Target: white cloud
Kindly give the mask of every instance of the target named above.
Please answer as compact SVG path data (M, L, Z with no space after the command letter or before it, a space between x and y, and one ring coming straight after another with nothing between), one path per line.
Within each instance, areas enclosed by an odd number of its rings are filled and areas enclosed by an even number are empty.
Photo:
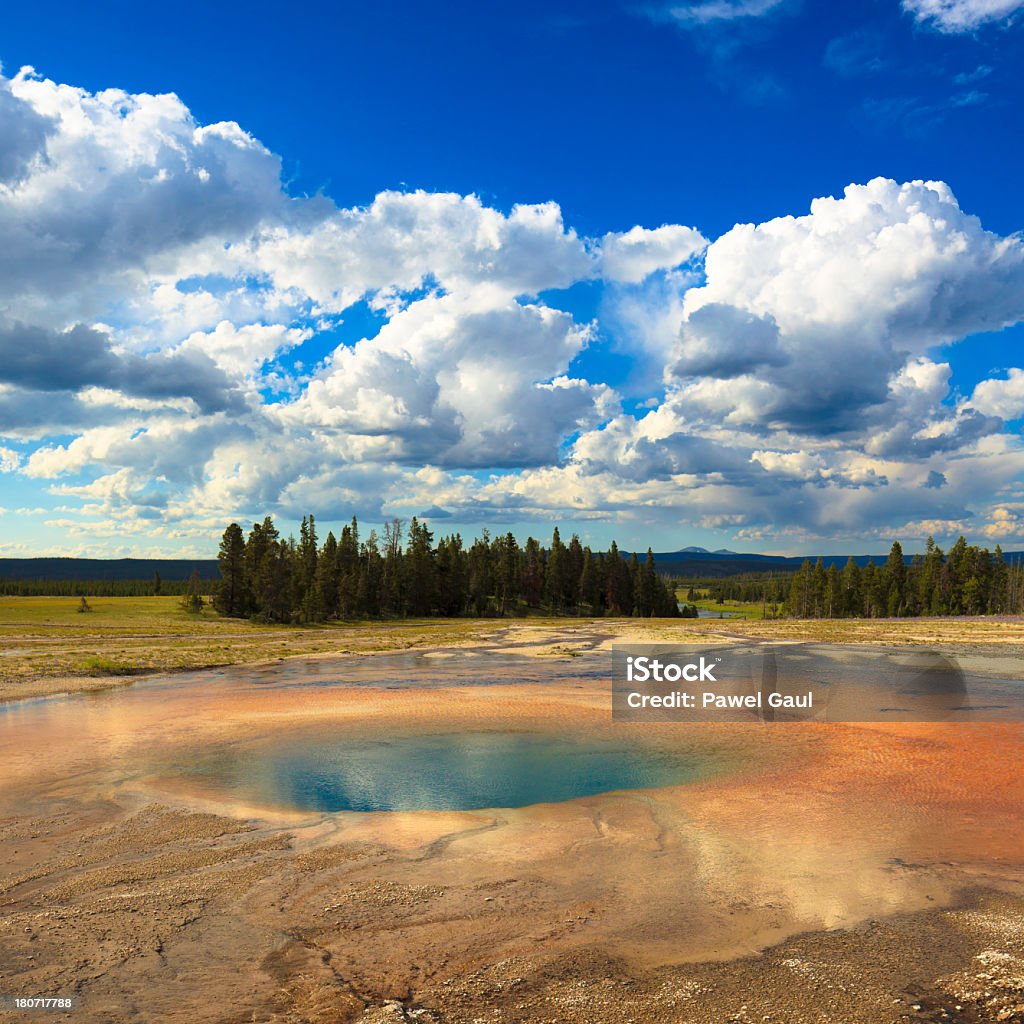
M581 238L553 202L495 210L473 195L383 192L366 206L340 208L327 198L292 199L280 185L280 161L234 123L201 126L177 97L90 93L23 73L0 85L0 444L0 468L49 485L67 504L47 514L86 537L100 533L165 550L209 546L227 518L275 513L377 517L443 506L456 522L538 518L606 519L681 532L692 524L749 538L779 531L792 539L891 530L928 522L1000 524L1024 469L1024 453L1000 422L1024 411L1023 371L978 384L969 400L958 397L950 366L930 356L932 348L1024 317L1024 252L1020 239L987 233L942 183L873 181L812 203L809 214L736 227L710 244L695 228L672 224ZM602 297L596 322L580 322L541 298L587 280ZM749 2L687 4L679 9L695 24L754 18L778 5ZM602 345L614 345L633 367L617 392L601 380ZM341 321L362 313L376 314L358 341Z
M762 17L781 7L785 0L694 0L696 1L672 5L667 10L668 15L683 25L699 26L719 22L727 22L743 19Z
M527 465L557 460L560 439L607 416L615 397L607 388L565 376L570 363L589 341L590 329L575 324L569 315L541 305L523 304L481 288L470 295L430 296L397 313L375 338L335 350L328 368L309 385L304 396L280 411L284 422L387 439L389 456L397 461L474 467Z
M902 0L903 9L911 13L917 21L930 25L945 33L961 33L971 31L987 23L1007 20L1024 6L1024 0Z
M47 123L44 160L40 152L25 164L13 186L0 192L0 297L14 318L63 328L70 319L91 321L99 311L144 289L147 274L199 242L221 244L283 214L287 203L280 187L280 162L234 123L198 126L185 106L173 95L154 96L110 90L94 93L36 78L28 68L4 84L19 105Z
M16 471L21 464L22 459L20 453L9 448L0 446L0 472L8 473Z
M595 258L574 231L565 228L557 204L516 205L507 216L483 205L477 197L418 191L410 193L382 192L368 207L334 211L310 228L297 230L292 224L269 228L235 251L209 253L209 269L242 269L265 275L279 292L310 298L321 312L340 312L367 293L388 290L411 292L432 281L448 291L464 292L482 284L510 295L533 294L546 289L564 287L597 274Z
M45 162L48 137L54 129L55 121L15 95L9 82L0 80L0 185L17 186L30 172L31 168Z
M815 199L808 216L780 218L760 225L738 225L709 246L705 258L706 285L690 290L685 297L680 362L686 370L688 338L699 332L699 313L714 303L718 320L730 306L750 319L748 328L735 327L723 348L723 367L715 367L698 345L698 364L703 373L728 378L756 372L759 395L750 408L759 419L800 430L835 431L858 429L889 401L890 380L932 346L1013 323L1024 317L1024 244L1017 236L1001 237L984 230L977 218L962 212L948 186L934 182L899 183L877 178L866 185L848 185L842 198ZM778 328L777 341L770 337L769 324ZM756 338L739 339L756 327Z
M176 351L183 353L198 353L208 357L223 371L235 377L252 376L268 361L309 339L314 332L308 328L291 328L278 324L269 325L252 324L239 327L226 320L221 320L212 331L191 333Z
M1015 507L997 506L990 511L988 522L980 529L984 536L998 541L1010 538L1019 538L1024 537L1024 509L1019 505Z
M1017 419L1024 415L1024 368L1010 368L1005 379L986 379L977 384L970 400L970 406L982 413L1007 419Z
M730 305L710 302L691 313L682 324L676 360L668 372L680 377L710 376L720 378L734 377L758 368L786 365L792 357L780 346L778 328L772 316L754 314Z
M708 244L707 239L695 229L678 225L665 225L652 231L636 225L626 233L606 233L601 244L601 271L606 279L627 283L638 283L657 270L670 270L684 263L702 251Z
M846 186L843 197L814 199L808 216L779 218L760 225L739 225L711 244L706 257L707 286L692 290L687 297L687 314L711 302L728 302L760 315L771 314L784 333L823 328L856 329L860 337L882 334L910 348L953 340L973 331L1002 327L1019 319L1024 311L1024 245L1017 236L1002 237L985 231L977 218L962 212L950 188L942 182L896 182L878 177L867 184Z

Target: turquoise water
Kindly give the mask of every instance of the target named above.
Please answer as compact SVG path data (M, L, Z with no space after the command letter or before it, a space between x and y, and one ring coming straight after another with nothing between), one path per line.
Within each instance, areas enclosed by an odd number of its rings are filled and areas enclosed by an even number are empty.
M623 741L605 741L536 733L481 732L409 736L376 741L301 737L231 751L183 769L237 799L305 811L368 811L457 810L521 807L539 803L557 802L611 791L676 785L707 776L712 766L693 757L640 748Z

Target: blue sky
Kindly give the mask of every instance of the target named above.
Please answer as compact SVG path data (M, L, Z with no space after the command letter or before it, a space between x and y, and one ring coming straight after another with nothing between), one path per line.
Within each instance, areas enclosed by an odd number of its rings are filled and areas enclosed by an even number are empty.
M7 553L207 553L226 519L311 510L331 522L349 508L371 521L441 507L435 530L546 532L559 520L596 543L786 551L881 550L892 536L918 546L925 534L1024 545L1019 428L1024 402L1020 352L1021 137L1013 118L1020 105L1024 14L1012 0L886 0L852 4L759 0L668 3L307 5L295 16L271 4L49 6L0 14L0 59L9 81L0 119L11 157L1 231L39 243L39 265L23 253L21 291L0 296L0 343L39 353L31 368L12 356L0 401L0 503ZM63 271L45 258L44 236L79 256Z
M559 201L567 221L589 235L645 224L696 222L713 238L739 221L756 222L803 209L810 199L880 175L903 181L930 177L952 183L961 203L994 231L1012 233L1024 222L1017 170L1021 157L1021 134L1010 129L1021 100L1024 33L1000 19L967 33L942 33L924 26L892 0L840 4L781 2L760 17L739 17L685 27L652 4L584 3L305 4L300 14L284 15L278 3L174 4L174 10L131 3L103 3L85 13L80 4L18 5L2 14L3 63L9 72L29 63L49 78L94 90L116 86L131 92L176 92L201 123L233 119L281 157L292 192L325 190L342 205L366 204L383 188L474 193L503 210L515 203Z

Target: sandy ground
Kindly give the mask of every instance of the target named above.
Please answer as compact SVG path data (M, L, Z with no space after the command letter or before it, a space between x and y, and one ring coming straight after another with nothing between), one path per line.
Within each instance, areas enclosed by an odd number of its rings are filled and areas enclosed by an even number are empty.
M612 725L606 682L586 671L607 660L608 633L578 627L505 634L500 641L535 669L539 660L580 669L580 677L543 684L460 685L407 690L302 685L330 670L334 662L292 662L282 686L237 686L238 672L256 680L282 671L280 666L215 674L199 686L188 676L105 695L10 705L0 739L0 995L76 995L73 1021L484 1022L737 1022L877 1024L892 1021L1024 1021L1024 730L1014 725ZM693 785L611 794L517 810L319 815L237 803L224 791L185 780L172 766L209 749L311 725L363 736L489 728L628 735L637 743L715 755L731 768ZM423 660L440 672L468 653L436 650Z

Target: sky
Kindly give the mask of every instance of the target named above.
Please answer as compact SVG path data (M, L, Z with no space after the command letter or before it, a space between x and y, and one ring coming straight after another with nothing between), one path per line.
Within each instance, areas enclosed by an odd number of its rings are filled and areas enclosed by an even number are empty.
M927 537L1024 548L1024 260L1020 114L1024 78L1024 0L701 0L546 3L308 4L292 13L270 3L23 5L0 16L0 555L212 556L225 525L274 515L287 530L312 511L323 533L355 514L365 526L426 515L435 534L505 531L547 538L555 524L592 545L673 551L687 545L782 553L885 552L894 538L916 551Z

